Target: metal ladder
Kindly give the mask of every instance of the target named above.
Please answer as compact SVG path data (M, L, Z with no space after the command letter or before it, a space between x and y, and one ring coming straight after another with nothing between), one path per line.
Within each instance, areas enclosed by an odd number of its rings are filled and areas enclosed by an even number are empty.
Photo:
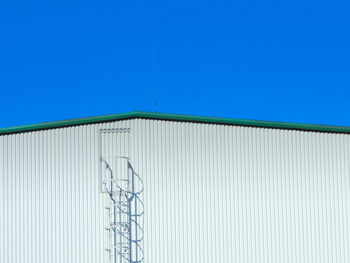
M143 181L133 168L127 157L116 157L125 159L127 162L127 168L126 175L116 175L109 164L105 159L101 158L101 161L104 163L107 174L102 182L105 189L106 194L108 194L108 201L105 208L108 215L108 224L105 228L108 235L108 244L106 250L108 254L109 262L118 263L141 263L144 257L143 252L143 223L144 205L141 196L143 192Z

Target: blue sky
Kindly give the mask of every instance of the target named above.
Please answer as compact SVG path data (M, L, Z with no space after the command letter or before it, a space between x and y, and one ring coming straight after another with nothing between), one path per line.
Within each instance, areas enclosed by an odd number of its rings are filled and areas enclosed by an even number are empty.
M91 1L63 0L59 1L1 0L0 8L0 127L4 127L48 121L132 111L153 111L153 46L156 54L156 79L158 112L295 122L341 125L350 125L350 30L349 5L340 2L300 1L178 1Z

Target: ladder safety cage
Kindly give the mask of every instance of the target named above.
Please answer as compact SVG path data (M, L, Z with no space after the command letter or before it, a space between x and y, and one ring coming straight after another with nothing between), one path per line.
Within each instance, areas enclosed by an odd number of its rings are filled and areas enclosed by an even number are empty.
M101 157L101 161L104 165L105 175L102 180L102 184L104 189L103 193L108 194L107 203L105 207L107 214L108 224L105 228L107 235L108 244L105 249L108 254L109 262L117 263L142 263L144 258L143 241L144 239L143 226L144 204L142 200L142 196L144 188L143 182L141 178L135 171L127 157L118 157L108 158L110 162L117 159L126 161L126 169L125 173L117 174L112 168L110 164L105 158Z

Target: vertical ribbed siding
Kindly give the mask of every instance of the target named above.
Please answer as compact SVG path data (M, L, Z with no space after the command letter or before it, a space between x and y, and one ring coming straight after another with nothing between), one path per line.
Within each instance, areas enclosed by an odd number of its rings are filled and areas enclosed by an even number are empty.
M5 231L5 225L7 221L6 219L5 212L5 199L7 199L7 188L5 184L5 180L4 176L1 176L1 175L4 171L5 156L4 155L4 138L0 136L0 231L2 237L0 237L0 262L4 262L5 256L5 249L6 251L5 242L5 237L4 239Z
M114 128L127 126L127 120L122 122L82 126L0 136L0 238L0 262L26 263L67 262L92 262L105 262L104 239L104 195L100 194L98 172L98 135L99 128Z
M65 262L106 262L104 225L106 221L104 207L105 197L99 189L98 135L101 128L130 128L129 142L123 141L123 137L112 133L104 138L102 149L110 155L129 153L132 165L144 180L145 186L144 202L145 206L145 263L178 262L254 262L259 263L330 262L349 263L350 259L349 249L350 199L349 135L282 130L180 122L136 119L132 120L48 130L0 136L0 262L28 263Z
M145 232L146 262L316 262L349 262L349 200L349 135L282 130L148 120L133 120L135 144L132 154L134 166L145 180L145 199L146 205Z

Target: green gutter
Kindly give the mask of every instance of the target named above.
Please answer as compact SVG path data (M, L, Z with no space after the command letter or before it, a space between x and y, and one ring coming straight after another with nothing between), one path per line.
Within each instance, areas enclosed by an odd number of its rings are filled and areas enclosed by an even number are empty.
M129 112L131 113L114 114L94 117L75 119L61 121L49 122L38 124L20 126L0 129L0 135L27 132L48 129L67 127L90 124L115 121L129 119L133 119L137 118L176 121L217 124L256 127L281 129L298 130L319 132L342 133L350 134L350 127L319 125L291 123L277 122L266 121L248 120L225 118L207 117L160 113L138 112Z

